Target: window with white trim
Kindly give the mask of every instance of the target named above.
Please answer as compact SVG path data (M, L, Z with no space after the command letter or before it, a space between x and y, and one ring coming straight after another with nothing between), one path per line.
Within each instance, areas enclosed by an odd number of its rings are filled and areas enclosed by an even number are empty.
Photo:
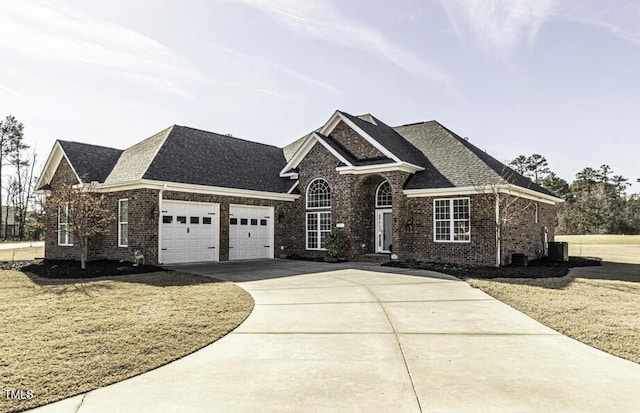
M388 207L392 207L392 194L391 187L388 181L385 181L379 185L376 192L376 208Z
M317 178L310 183L307 189L307 208L310 209L331 208L331 189L327 181L321 178Z
M539 222L539 205L540 204L536 203L534 205L534 221L537 225Z
M306 217L306 250L325 250L324 243L325 238L331 233L331 188L329 184L325 179L317 178L308 185L306 195L306 203L307 209L325 209L325 211L307 212Z
M120 199L118 202L118 247L128 247L128 199Z
M434 241L439 242L470 242L470 198L451 198L449 199L438 199L434 200Z
M58 206L58 245L63 246L73 246L73 240L72 233L70 229L70 206L68 202L63 205Z
M325 239L331 232L331 212L307 212L306 217L306 232L307 236L306 247L307 250L325 250L324 243Z

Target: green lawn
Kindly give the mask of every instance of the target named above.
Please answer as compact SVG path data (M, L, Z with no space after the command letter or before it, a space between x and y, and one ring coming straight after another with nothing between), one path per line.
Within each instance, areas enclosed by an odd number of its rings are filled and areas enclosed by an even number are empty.
M0 249L0 261L26 261L44 257L44 247L29 247L27 248L4 249Z
M640 264L640 235L572 235L570 236L556 236L555 241L569 242L569 255L573 256L592 257L598 257L603 259L603 261L633 264Z
M546 325L566 335L599 349L640 364L640 268L640 236L596 235L592 236L558 236L555 240L569 242L569 255L576 256L601 257L604 261L603 266L573 268L567 276L560 278L526 279L496 279L490 280L468 279L469 284L480 289Z
M2 340L2 356L0 362L0 381L4 389L31 390L35 396L32 400L18 401L0 397L0 411L16 411L45 404L126 379L162 365L195 351L227 334L244 320L252 310L253 301L250 295L232 283L176 272L162 272L81 280L49 280L15 271L0 271L0 312L3 318L0 328Z

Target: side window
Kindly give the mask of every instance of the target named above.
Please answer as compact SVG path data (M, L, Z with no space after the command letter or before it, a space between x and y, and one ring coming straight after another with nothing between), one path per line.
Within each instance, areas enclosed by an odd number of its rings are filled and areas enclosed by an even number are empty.
M118 247L128 247L128 199L120 199L118 202L119 209L118 207Z

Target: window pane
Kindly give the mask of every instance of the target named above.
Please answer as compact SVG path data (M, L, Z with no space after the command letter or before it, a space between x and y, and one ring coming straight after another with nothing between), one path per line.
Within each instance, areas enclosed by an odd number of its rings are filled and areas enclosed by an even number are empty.
M436 240L449 240L450 238L450 221L436 221Z
M211 217L203 217L202 220L202 224L209 225L210 225L212 221Z
M307 208L327 208L331 206L331 191L329 185L326 180L322 179L316 179L309 185L307 193Z
M470 239L469 226L469 222L465 220L466 221L454 221L454 240L456 240L465 241Z
M321 231L320 235L321 239L321 242L320 247L323 248L324 248L324 244L325 238L332 232L328 231Z
M190 224L199 224L200 220L200 217L196 216L192 216L191 218L190 216Z
M256 219L251 219L250 221L250 225L254 226L257 225L258 225L258 220Z
M120 245L126 246L127 244L128 246L128 224L124 223L123 224L119 224L121 225L120 238Z
M392 199L391 188L389 183L390 182L386 181L380 185L377 192L376 197L376 206L381 207L392 206Z
M267 224L267 220L265 219L261 219L260 221L260 225L262 226L266 226Z
M318 228L318 215L314 213L307 215L307 226L308 230L317 230Z
M236 218L230 218L230 225L237 225L238 223L238 219Z
M308 244L307 244L309 249L314 249L318 248L317 241L317 232L313 231L309 231L307 235Z
M244 218L241 218L240 221L240 225L247 225L248 223L248 219Z
M128 200L120 200L119 203L120 208L119 215L120 222L128 222Z
M177 216L176 219L178 223L182 224L186 224L187 221L186 216Z
M331 214L329 213L321 213L320 216L320 229L323 230L331 230Z
M173 216L164 215L162 218L162 222L165 224L169 224L172 223L173 217Z

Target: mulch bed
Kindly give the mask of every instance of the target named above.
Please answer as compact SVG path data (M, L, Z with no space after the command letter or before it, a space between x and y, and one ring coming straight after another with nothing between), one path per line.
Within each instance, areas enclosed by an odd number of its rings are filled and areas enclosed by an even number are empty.
M470 278L481 278L485 279L500 278L548 278L563 277L568 273L570 268L576 267L593 266L597 266L601 265L601 260L597 258L569 257L569 262L554 262L547 259L541 259L530 261L526 267L506 266L497 267L479 266L474 266L417 261L406 261L400 262L394 261L381 264L385 266L419 269L434 271L449 274L463 279Z
M6 262L0 264L0 269L8 269L21 271L27 273L31 273L46 278L56 279L61 278L93 278L97 277L147 273L168 270L152 265L139 265L135 266L130 262L124 261L106 260L90 261L86 263L86 270L81 270L79 261L63 260L56 260L44 259L46 260Z

